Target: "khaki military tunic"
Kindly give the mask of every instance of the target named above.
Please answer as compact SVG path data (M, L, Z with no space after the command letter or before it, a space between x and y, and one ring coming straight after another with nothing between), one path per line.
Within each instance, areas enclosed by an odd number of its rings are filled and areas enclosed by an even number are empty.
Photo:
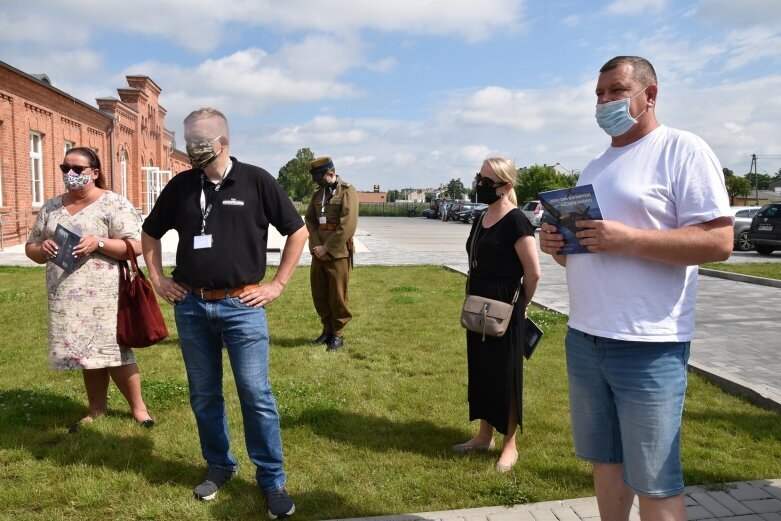
M311 253L316 246L323 246L330 256L330 260L322 261L313 254L310 275L311 288L314 305L323 325L323 331L342 337L344 327L352 317L348 307L348 285L352 262L353 244L352 239L357 226L358 216L358 201L356 189L337 176L336 186L333 190L329 187L321 187L314 193L305 215L305 221L309 234L309 248ZM325 223L321 223L321 217L325 217Z

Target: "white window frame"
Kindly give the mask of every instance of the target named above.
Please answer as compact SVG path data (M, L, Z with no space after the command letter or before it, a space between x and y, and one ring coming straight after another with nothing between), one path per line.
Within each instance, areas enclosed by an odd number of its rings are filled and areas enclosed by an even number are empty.
M44 193L43 156L43 134L38 132L30 131L30 168L32 205L38 207L42 206L45 200ZM35 146L37 141L37 147Z
M121 155L120 162L121 184L121 195L127 199L127 177L128 155L126 151L123 151Z
M64 148L63 157L67 154L70 149L75 148L75 142L65 140L64 144Z
M0 151L0 207L4 206L3 205L3 165L2 167L3 162L3 158L2 151ZM2 142L3 123L0 120L0 142ZM0 233L2 233L2 230L0 226Z

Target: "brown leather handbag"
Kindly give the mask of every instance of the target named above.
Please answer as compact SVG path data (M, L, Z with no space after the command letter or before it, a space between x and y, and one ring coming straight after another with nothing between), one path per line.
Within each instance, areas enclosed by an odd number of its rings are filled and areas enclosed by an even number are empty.
M168 336L168 331L155 295L153 288L138 266L135 253L131 244L127 239L123 239L127 249L127 255L132 267L132 273L127 261L123 260L119 262L120 272L117 324L117 341L119 345L134 348L148 347L161 341Z

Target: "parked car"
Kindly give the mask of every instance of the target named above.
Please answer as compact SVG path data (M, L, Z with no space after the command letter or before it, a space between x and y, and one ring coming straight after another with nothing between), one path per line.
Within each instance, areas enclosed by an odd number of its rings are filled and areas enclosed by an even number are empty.
M543 210L543 208L539 200L533 200L526 203L521 209L525 216L527 217L534 227L540 227L540 215Z
M776 250L781 249L781 203L773 203L762 206L753 218L749 230L748 239L754 243L754 248L760 255L770 255Z
M761 206L740 206L731 208L735 219L734 226L733 249L737 251L749 251L754 249L754 245L749 238L749 230L752 219L756 213L760 210Z
M464 207L462 211L457 212L454 217L454 220L458 220L465 223L470 224L484 212L487 208L487 204L475 203L464 203Z
M534 218L531 222L534 227L537 228L541 227L542 223L546 222L546 217L550 222L550 217L549 213L545 209L545 208L541 206L539 213L536 214Z

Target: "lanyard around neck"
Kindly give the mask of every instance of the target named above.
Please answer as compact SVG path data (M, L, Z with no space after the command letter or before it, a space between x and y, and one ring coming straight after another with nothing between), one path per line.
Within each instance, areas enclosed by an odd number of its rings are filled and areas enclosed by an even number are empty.
M207 178L205 173L201 173L201 186L200 207L202 218L201 236L205 234L206 221L212 210L212 204L216 197L217 192L220 190L227 174L227 169L207 199L205 192L205 187Z
M329 184L323 187L323 195L321 205L321 215L325 215L325 209L327 201L326 196L328 194L330 194L328 201L332 198L336 190L336 187L332 188Z

